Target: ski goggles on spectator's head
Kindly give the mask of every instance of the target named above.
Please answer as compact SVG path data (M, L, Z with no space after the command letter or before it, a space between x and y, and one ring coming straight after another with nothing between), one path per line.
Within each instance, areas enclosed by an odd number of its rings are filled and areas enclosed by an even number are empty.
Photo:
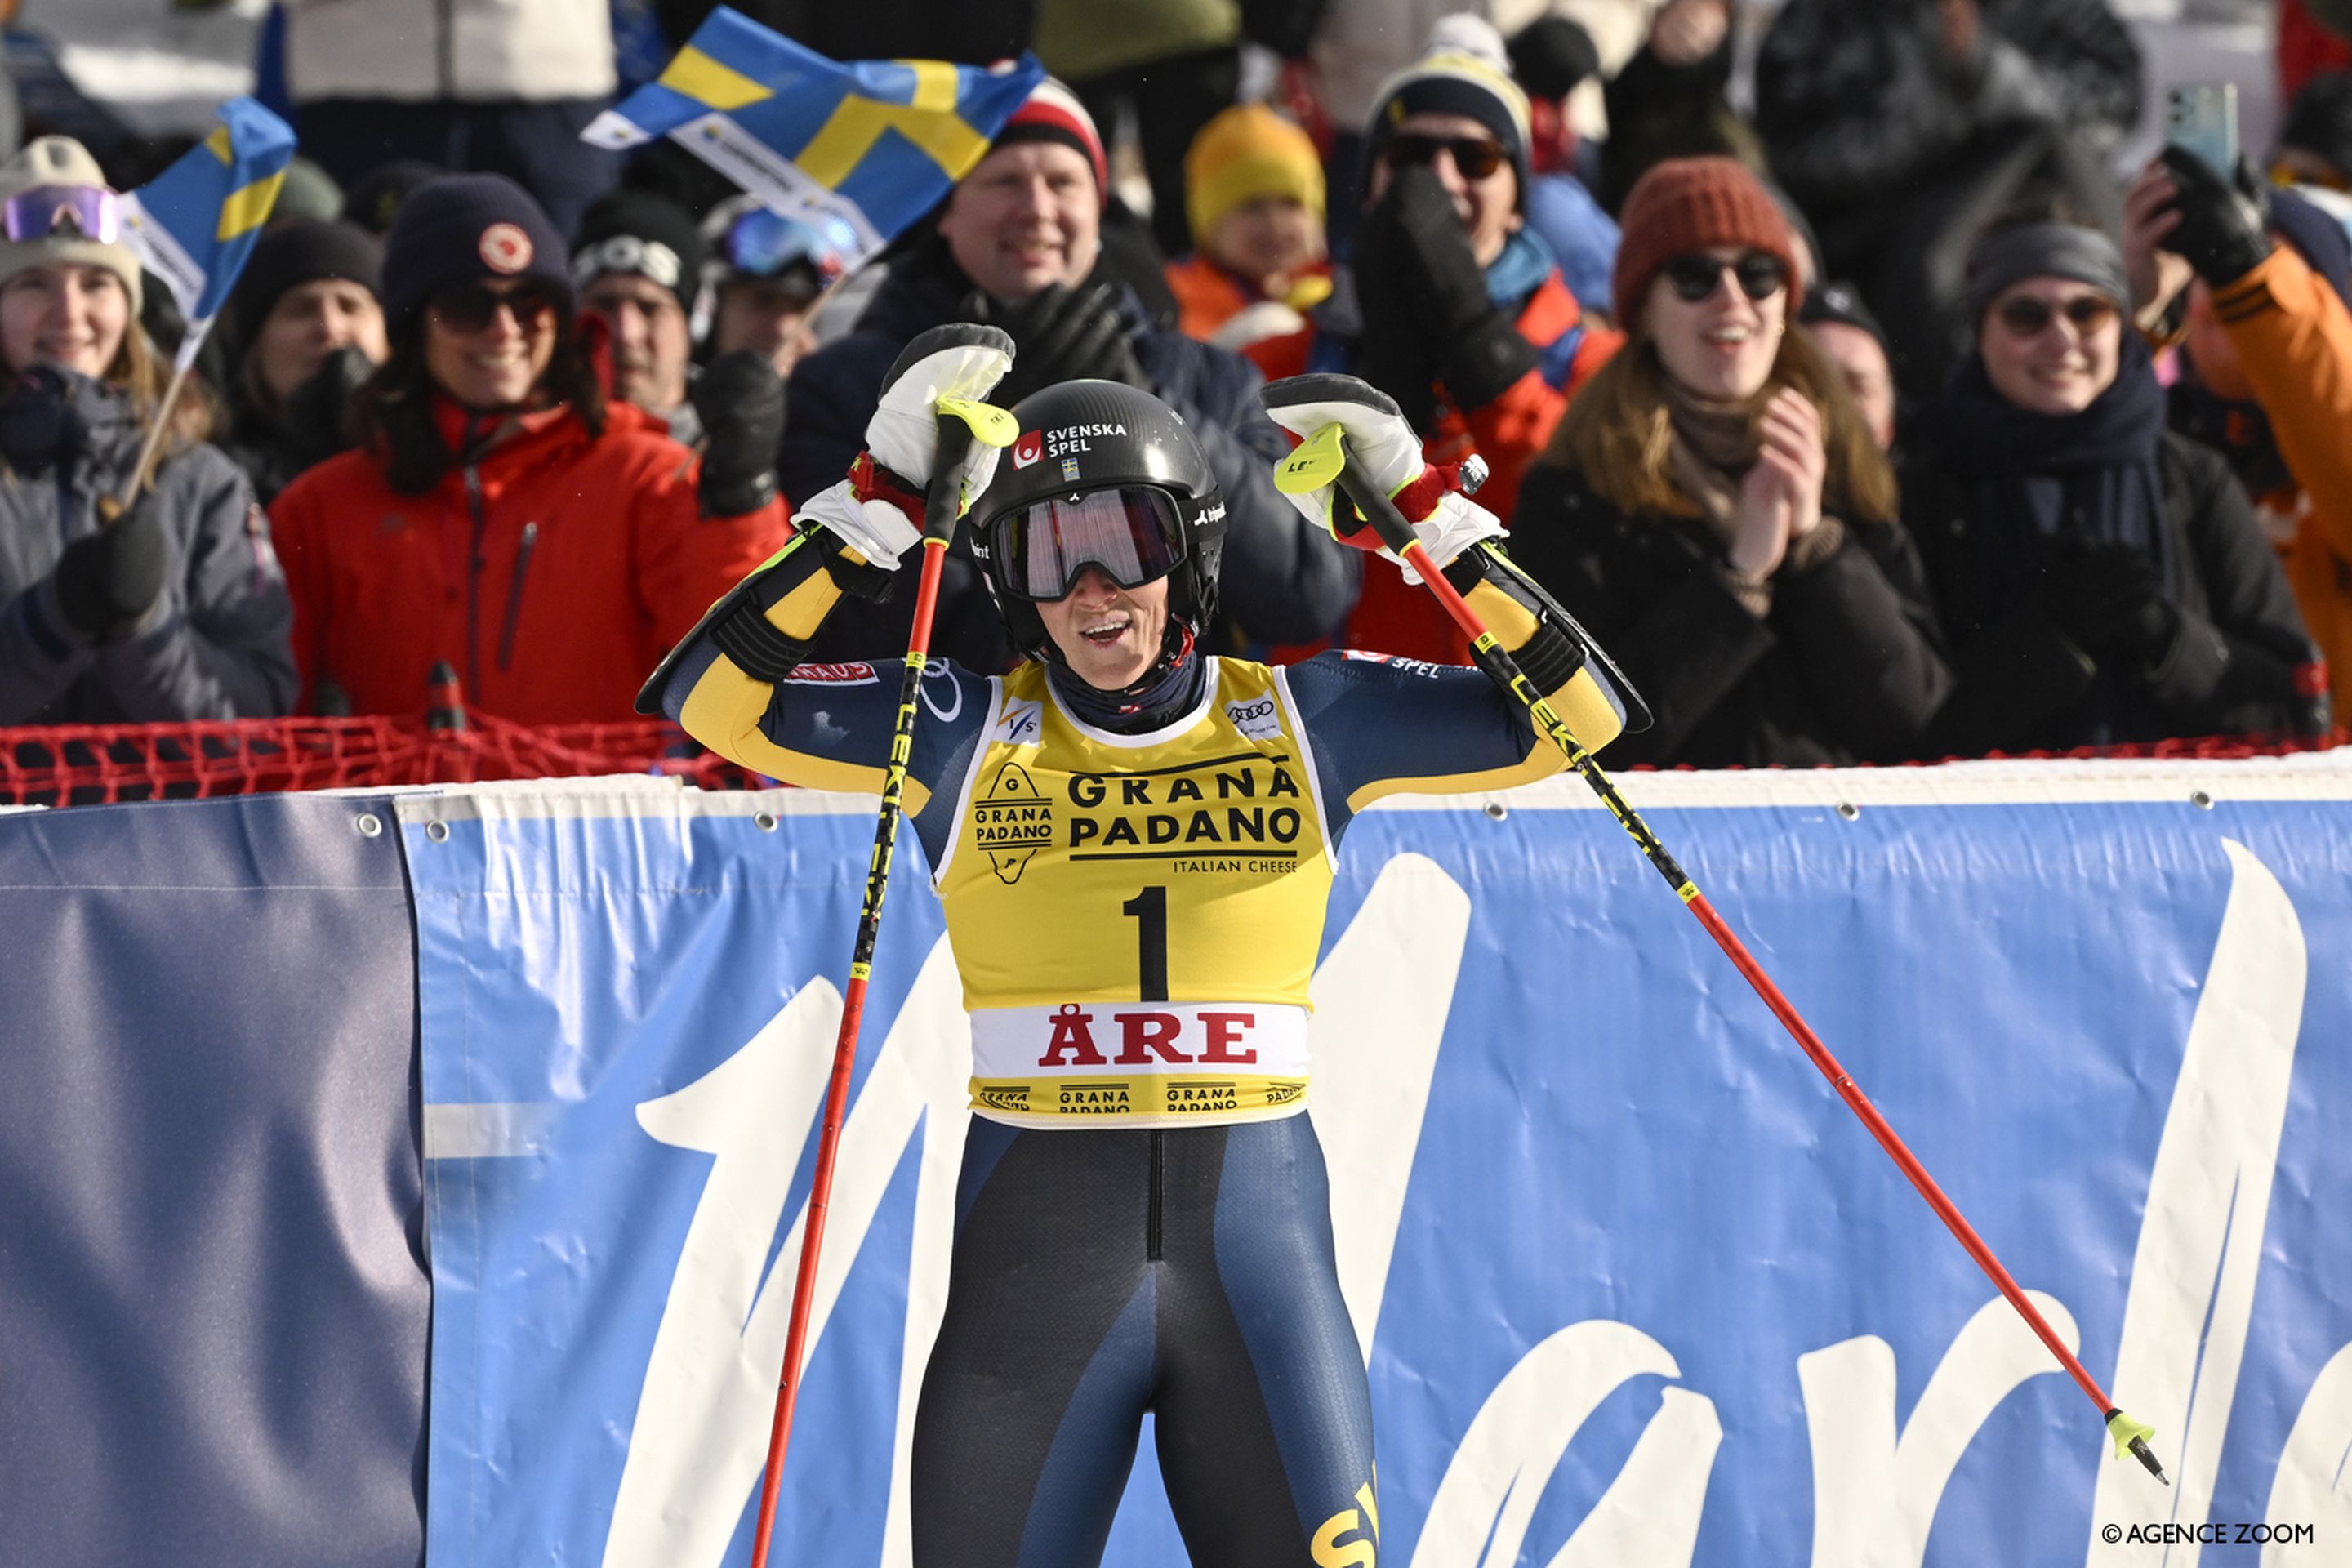
M1790 272L1785 260L1767 252L1750 250L1729 261L1700 251L1671 258L1660 269L1678 299L1689 303L1700 303L1715 295L1726 272L1730 272L1738 289L1750 300L1760 302L1787 289Z
M735 272L765 279L779 279L796 269L805 269L818 289L836 279L844 272L843 247L808 223L781 216L764 207L753 207L739 215L727 227L720 247L728 266Z
M680 258L671 247L658 240L628 234L615 234L581 247L573 255L572 268L574 283L585 286L606 273L643 276L654 283L675 291L679 289L684 268Z
M2084 294L2059 305L2032 295L2014 295L1996 302L1991 311L2008 332L2019 340L2031 340L2046 331L2055 317L2063 315L2080 335L2088 335L2098 331L2119 315L2119 304L2103 294Z
M1391 135L1381 154L1391 170L1412 164L1431 164L1440 152L1449 153L1456 169L1465 180L1477 181L1494 174L1508 159L1500 143L1490 137L1467 136L1447 137L1404 132Z
M120 237L120 197L103 187L75 185L50 185L32 188L7 198L0 206L0 223L9 242L23 243L52 238L79 238L103 244L115 244Z
M991 545L1001 580L1009 592L1030 601L1051 602L1066 597L1085 568L1093 565L1122 589L1134 589L1168 574L1184 557L1182 524L1173 499L1163 490L1136 485L1038 501L1007 513L991 526Z
M510 310L518 326L527 329L544 313L556 310L562 300L558 291L541 279L526 279L500 285L475 279L448 285L432 294L427 302L436 319L449 331L469 335L488 329L501 308Z

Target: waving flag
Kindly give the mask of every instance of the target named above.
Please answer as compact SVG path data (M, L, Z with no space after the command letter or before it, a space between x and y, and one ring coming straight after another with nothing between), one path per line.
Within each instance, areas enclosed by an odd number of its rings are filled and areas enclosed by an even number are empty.
M294 132L285 121L247 96L225 102L213 133L124 201L124 237L146 268L167 283L188 323L179 359L191 363L207 329L226 300L274 206L295 147Z
M993 136L1044 76L1031 56L1000 72L936 61L836 63L721 5L711 14L656 80L639 89L588 127L582 139L600 147L625 150L667 134L782 215L836 217L849 225L862 260L929 210L984 154Z

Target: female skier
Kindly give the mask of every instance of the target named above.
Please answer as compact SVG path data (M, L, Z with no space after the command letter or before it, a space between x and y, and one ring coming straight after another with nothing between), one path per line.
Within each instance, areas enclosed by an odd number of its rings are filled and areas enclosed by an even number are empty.
M1307 1110L1307 1004L1338 845L1354 814L1384 794L1494 791L1557 771L1562 758L1478 672L1337 653L1286 670L1208 654L1225 507L1183 421L1149 394L1111 382L1066 382L1023 399L1009 462L980 461L968 486L973 551L1026 663L997 678L932 664L908 764L906 806L932 871L971 1014L974 1073L947 1305L920 1392L912 1451L912 1554L918 1568L1097 1564L1148 1410L1172 1510L1194 1562L1237 1568L1372 1563L1378 1537L1368 1377L1337 1279L1323 1162ZM885 594L917 546L940 397L982 398L1011 363L1002 333L953 324L917 338L892 370L853 475L802 509L795 542L718 604L649 682L645 694L719 752L799 785L875 791L884 776L902 666L804 664L803 652L841 595ZM1304 437L1336 422L1441 566L1590 748L1618 733L1625 714L1606 661L1491 542L1500 525L1423 465L1419 440L1385 396L1350 378L1318 376L1267 388L1272 417ZM1329 489L1296 499L1317 522L1333 525Z

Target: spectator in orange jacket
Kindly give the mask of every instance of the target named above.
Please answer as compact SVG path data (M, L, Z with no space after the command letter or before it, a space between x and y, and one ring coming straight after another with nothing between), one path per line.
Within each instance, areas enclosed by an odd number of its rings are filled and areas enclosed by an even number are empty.
M1454 464L1475 449L1490 467L1478 502L1508 521L1524 471L1547 444L1574 390L1623 342L1619 333L1589 324L1546 245L1524 222L1529 174L1528 98L1508 76L1499 35L1478 18L1457 15L1441 20L1429 53L1385 85L1366 131L1368 209L1354 236L1350 289L1311 314L1309 329L1247 350L1270 379L1313 371L1349 371L1388 392L1423 437L1432 463ZM1432 601L1393 574L1370 573L1343 639L1350 646L1450 662L1466 662L1467 645Z
M2352 721L2352 316L2344 297L2352 260L2334 220L2287 191L2273 192L2246 167L2229 182L2179 148L2170 148L2137 180L2126 202L2137 294L2161 276L2161 258L2148 254L2154 246L2184 259L2196 277L2187 290L2182 376L2170 395L2172 426L2219 448L2231 461L2277 549L2298 607L2332 678L2335 723Z
M1165 268L1180 310L1179 331L1222 347L1242 349L1262 338L1296 332L1307 325L1303 312L1330 296L1332 286L1325 249L1325 177L1317 150L1305 131L1260 103L1228 108L1203 126L1185 157L1186 197L1194 252Z
M404 204L387 237L383 279L393 354L353 400L358 447L301 475L272 509L295 604L294 642L309 710L407 713L422 709L435 663L452 665L470 703L531 724L628 719L642 679L720 594L784 542L788 516L775 491L772 454L782 425L781 393L710 430L702 465L635 407L607 401L579 331L564 240L522 189L500 175L457 175L424 185Z

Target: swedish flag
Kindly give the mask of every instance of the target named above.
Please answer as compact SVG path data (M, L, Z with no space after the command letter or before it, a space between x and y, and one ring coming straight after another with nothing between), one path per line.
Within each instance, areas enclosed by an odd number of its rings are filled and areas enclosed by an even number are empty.
M182 356L188 357L222 306L268 220L295 149L295 137L289 124L250 97L240 97L225 103L218 111L219 123L205 140L124 200L124 237L145 267L167 283L190 326Z
M582 139L606 148L628 148L667 134L780 213L832 216L845 221L857 237L860 257L873 252L929 209L986 152L992 139L1044 75L1031 56L1003 72L933 60L835 63L722 5L712 12L657 79L639 89L586 129Z

